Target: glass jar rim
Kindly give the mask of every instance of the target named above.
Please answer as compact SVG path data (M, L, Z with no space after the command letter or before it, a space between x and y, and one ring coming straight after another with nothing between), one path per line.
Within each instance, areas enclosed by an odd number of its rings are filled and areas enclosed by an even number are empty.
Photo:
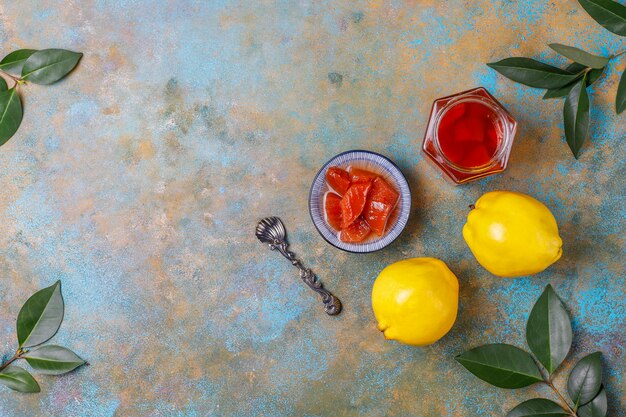
M469 93L469 94L455 97L446 102L437 112L433 126L432 136L434 146L437 152L445 161L448 164L456 170L464 173L475 174L481 173L487 171L497 165L499 161L503 158L511 142L512 135L510 129L507 128L508 119L506 111L496 103L484 96ZM472 167L463 167L451 161L442 149L439 140L439 126L445 115L454 107L465 102L476 102L486 106L498 117L498 122L502 129L502 138L498 143L495 151L488 162L480 166Z

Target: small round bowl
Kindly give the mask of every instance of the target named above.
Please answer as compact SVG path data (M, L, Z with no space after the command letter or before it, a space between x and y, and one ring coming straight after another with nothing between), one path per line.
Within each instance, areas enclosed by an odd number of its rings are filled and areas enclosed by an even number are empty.
M352 150L337 155L327 162L316 175L311 186L309 197L309 209L312 220L319 233L328 243L344 251L355 253L368 253L380 250L394 241L404 229L408 220L411 208L411 194L408 182L398 167L390 160L384 156L373 152L361 150ZM337 232L326 222L324 208L324 197L329 188L325 178L327 169L331 167L339 167L345 169L351 166L370 171L379 175L399 192L399 200L390 217L384 235L380 237L376 236L369 237L362 243L349 243L340 241Z

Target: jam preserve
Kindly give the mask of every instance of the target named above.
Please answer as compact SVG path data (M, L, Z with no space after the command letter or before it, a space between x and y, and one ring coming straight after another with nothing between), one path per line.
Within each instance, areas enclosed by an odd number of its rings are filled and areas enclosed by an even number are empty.
M490 175L501 172L506 168L517 125L514 119L494 97L482 87L439 99L434 102L422 149L431 160L456 184L461 184Z

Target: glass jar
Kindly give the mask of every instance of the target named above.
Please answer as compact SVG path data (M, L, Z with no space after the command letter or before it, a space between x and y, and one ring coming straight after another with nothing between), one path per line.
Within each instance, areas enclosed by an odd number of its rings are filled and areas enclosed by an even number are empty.
M423 143L422 150L436 166L440 169L457 185L501 172L506 169L517 126L517 122L510 114L485 88L481 87L435 100L432 109Z

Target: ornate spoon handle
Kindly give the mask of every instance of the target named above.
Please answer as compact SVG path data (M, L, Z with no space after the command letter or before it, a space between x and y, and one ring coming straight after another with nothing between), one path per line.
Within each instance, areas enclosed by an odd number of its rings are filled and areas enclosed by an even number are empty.
M294 253L288 250L288 243L286 239L286 231L280 219L276 217L271 217L262 220L258 225L256 231L257 238L262 242L268 244L271 250L277 250L295 266L298 268L300 277L309 287L320 295L324 304L326 313L330 315L335 315L339 314L342 308L340 300L327 290L323 286L317 277L310 269L306 268L302 265L301 261L296 258Z
M269 245L272 250L277 250L295 266L299 269L300 278L314 291L321 295L326 313L330 315L337 315L341 310L341 304L338 298L324 288L321 282L313 272L309 269L304 267L300 261L296 258L294 253L288 250L288 243L285 242L279 245Z

